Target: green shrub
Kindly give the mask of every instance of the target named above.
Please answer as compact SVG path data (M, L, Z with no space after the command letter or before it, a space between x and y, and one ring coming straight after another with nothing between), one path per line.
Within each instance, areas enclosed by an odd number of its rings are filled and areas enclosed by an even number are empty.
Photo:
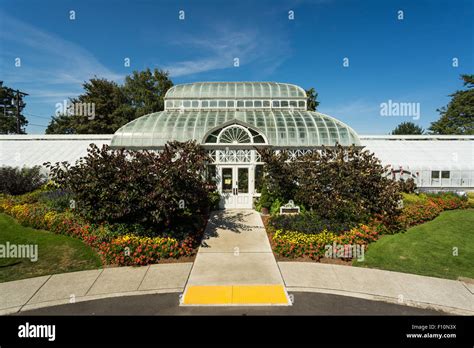
M269 222L269 226L275 230L290 231L294 231L307 234L317 234L326 230L338 234L349 230L353 227L357 225L356 223L332 221L331 220L323 219L313 212L304 212L297 215L282 215L272 216Z
M282 205L282 203L279 198L276 198L272 203L271 207L270 208L270 214L272 215L276 215L280 213L280 208Z
M402 193L402 197L404 205L405 206L411 205L413 204L424 203L428 199L427 195L422 193L418 194L412 193Z
M468 192L467 195L468 202L468 206L471 208L474 208L474 192Z
M219 210L220 207L219 206L221 198L220 193L217 191L216 191L209 192L208 197L208 198L210 210Z
M63 212L70 208L71 208L71 203L73 200L73 195L69 192L64 190L58 189L42 192L38 193L38 201L57 211Z
M0 167L0 193L15 195L19 195L34 191L46 183L46 176L41 171L41 166L36 166L29 168L25 167L21 168L15 167L6 167Z
M265 180L262 189L261 194L257 202L256 207L257 211L261 211L262 209L263 208L270 209L272 205L274 198L269 192L267 187L265 184Z

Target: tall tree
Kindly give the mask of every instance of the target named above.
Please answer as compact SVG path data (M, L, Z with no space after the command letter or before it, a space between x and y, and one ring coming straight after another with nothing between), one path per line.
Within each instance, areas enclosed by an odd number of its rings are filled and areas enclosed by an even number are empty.
M397 126L391 133L393 135L420 135L424 133L424 129L412 122L403 122Z
M53 116L45 131L46 134L77 134L76 129L75 119L73 116L65 114L57 114L59 115Z
M150 113L164 110L164 97L169 88L173 87L173 83L169 78L168 72L154 68L153 72L148 68L143 71L134 71L131 76L127 76L123 88L125 94L129 102L135 113L134 118L142 116Z
M315 90L314 88L309 88L311 89L304 91L306 92L307 100L307 109L310 111L316 111L316 110L320 103L321 102L317 101L318 94Z
M119 128L130 121L146 114L164 110L164 96L166 92L173 84L169 78L168 73L156 68L153 72L147 69L143 71L134 71L131 75L126 77L124 85L119 85L115 82L104 79L94 78L83 84L84 92L78 97L70 100L71 104L81 106L79 110L89 109L92 104L95 112L93 116L67 111L54 116L46 131L47 134L112 134Z
M454 94L450 95L452 98L448 105L437 110L441 116L439 120L432 123L429 129L433 134L445 134L468 135L474 135L474 75L470 74L471 75L461 75L461 78L464 82L464 86L468 88L464 90L457 90Z
M23 110L26 104L23 100L23 96L17 93L13 89L3 85L3 82L0 86L0 134L25 134L25 127L27 126L28 122L26 118L22 113ZM19 121L17 118L17 104L19 107ZM18 121L20 130L18 133L18 127L17 123ZM17 101L17 96L18 98L18 104Z
M106 134L113 133L125 121L122 119L116 120L115 111L124 104L126 104L126 99L124 94L119 85L112 81L98 78L94 78L89 81L84 83L83 86L85 92L76 98L71 98L66 108L59 106L60 110L58 115L54 116L45 133L52 134L64 133L69 134L73 133L80 134Z

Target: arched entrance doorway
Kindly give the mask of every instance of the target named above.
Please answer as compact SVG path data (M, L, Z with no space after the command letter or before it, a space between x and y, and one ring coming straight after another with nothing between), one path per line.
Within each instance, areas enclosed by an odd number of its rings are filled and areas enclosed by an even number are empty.
M205 137L204 145L214 145L216 149L210 151L211 157L215 161L212 165L218 190L221 195L220 207L226 209L251 209L253 205L253 199L259 195L260 178L262 174L263 164L258 153L255 149L256 145L263 145L268 144L265 135L253 128L243 124L234 123L217 129L211 130Z

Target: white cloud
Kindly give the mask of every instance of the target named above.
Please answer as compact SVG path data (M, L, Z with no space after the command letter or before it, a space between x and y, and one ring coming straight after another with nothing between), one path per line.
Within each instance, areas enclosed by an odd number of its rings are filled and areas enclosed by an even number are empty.
M172 63L164 66L164 69L169 71L172 77L188 75L209 71L234 67L234 59L238 57L240 66L246 65L250 63L254 63L262 65L265 72L270 73L280 65L286 58L290 52L289 45L284 35L276 33L268 34L256 28L250 30L240 29L236 30L224 29L222 25L216 30L205 31L205 37L193 36L180 36L179 40L173 40L167 44L178 45L184 48L195 51L199 58Z
M74 96L82 92L81 84L95 75L101 77L116 81L122 80L123 76L113 72L100 63L91 53L79 45L61 38L10 16L0 11L1 28L0 33L0 44L9 50L0 49L0 70L2 78L7 85L13 85L18 88L24 88L30 94L30 98L41 97L51 101ZM19 57L22 62L22 67L15 67L13 57Z

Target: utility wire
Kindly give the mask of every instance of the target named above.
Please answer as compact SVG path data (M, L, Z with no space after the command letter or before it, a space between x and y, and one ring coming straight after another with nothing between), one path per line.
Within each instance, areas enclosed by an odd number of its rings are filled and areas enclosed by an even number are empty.
M23 114L27 115L27 116L39 118L51 120L51 116L49 117L37 115L29 113L23 112Z

